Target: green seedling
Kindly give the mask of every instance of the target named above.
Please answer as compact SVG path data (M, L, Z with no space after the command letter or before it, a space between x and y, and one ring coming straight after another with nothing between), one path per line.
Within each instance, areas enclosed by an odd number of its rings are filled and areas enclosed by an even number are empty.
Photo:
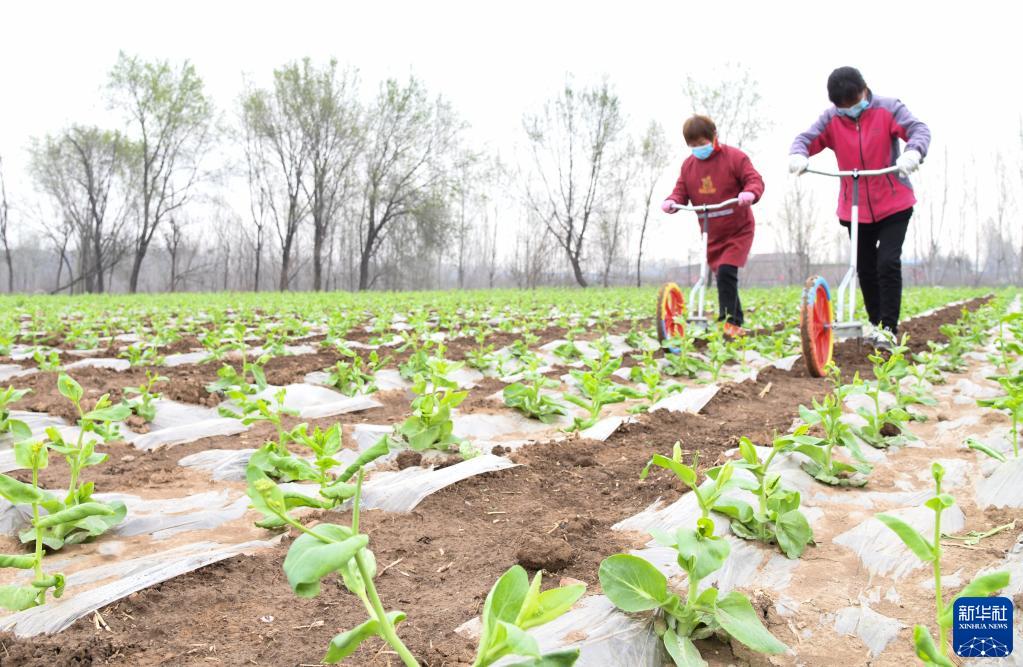
M289 456L287 448L288 443L297 441L293 432L285 428L283 422L284 417L299 415L297 410L286 407L286 388L282 387L273 396L273 402L263 398L256 399L238 390L229 391L227 396L233 402L235 407L221 405L217 408L220 416L239 420L246 426L262 421L271 423L275 429L277 439L269 443L276 454L283 456Z
M158 366L164 364L164 357L159 353L159 349L157 345L147 342L138 342L130 345L123 350L119 355L120 358L127 359L131 367L148 366Z
M124 405L112 405L106 395L102 396L93 409L86 411L81 406L83 391L80 385L66 374L61 374L58 379L58 389L63 396L72 402L79 416L79 434L74 442L65 441L58 431L52 427L45 430L49 441L46 448L64 456L69 469L70 479L67 495L62 499L48 491L42 491L37 502L49 514L18 535L23 543L39 541L49 549L58 550L66 544L77 544L98 536L124 520L127 507L119 500L105 502L93 500L94 483L82 481L82 470L107 461L108 455L96 452L96 446L100 442L89 436L94 434L102 437L110 432L113 424L129 416L130 410ZM27 463L36 461L42 468L44 453L30 454L23 444L21 459ZM5 476L5 482L21 483Z
M897 390L900 376L897 370L905 367L904 357L894 350L888 358L876 353L872 354L867 358L872 362L876 381L872 382L863 382L855 386L853 393L860 393L871 399L872 410L861 407L856 411L867 423L856 430L857 435L867 443L876 448L886 448L893 445L900 445L918 439L905 428L911 417L908 412L897 404L885 410L881 410L881 395L886 390Z
M934 528L932 541L900 518L887 514L876 514L876 518L890 528L917 557L924 564L931 564L935 589L935 624L938 629L938 641L936 645L928 627L921 624L915 625L913 634L916 653L925 666L954 667L954 663L948 658L947 633L952 624L952 610L956 599L960 597L986 597L998 592L1009 584L1009 572L998 572L977 576L946 604L943 599L941 569L941 516L944 510L955 504L955 500L951 495L942 492L941 484L945 471L936 461L932 466L932 474L935 484L935 495L923 504L934 512Z
M724 497L713 506L714 511L727 515L731 519L730 526L733 533L742 538L776 544L791 559L799 558L808 544L813 543L813 531L806 517L799 509L801 500L799 492L782 487L780 475L768 471L777 454L793 451L805 436L808 427L804 425L791 435L775 436L770 454L762 461L752 441L745 437L740 438L740 451L742 460L733 464L738 468L747 470L754 478L754 483L749 484L744 480L738 480L740 486L755 495L757 503L756 507L736 498ZM708 476L718 476L719 468L708 471Z
M630 408L631 413L646 412L654 404L671 394L679 392L684 389L683 385L675 383L668 384L664 383L661 370L653 356L653 351L644 354L643 363L633 366L630 370L630 380L641 386L642 390L636 392L636 397L644 399L648 403Z
M713 477L708 476L701 485L697 483L698 454L694 454L692 466L687 465L682 462L681 442L677 441L673 446L671 458L656 453L641 471L640 479L644 480L648 476L651 466L657 466L673 472L680 481L692 490L697 500L703 518L709 518L710 513L721 500L724 493L731 489L742 488L742 483L734 477L734 463L728 462L716 469Z
M714 523L710 518L700 517L695 528L679 528L672 534L656 530L654 537L662 545L675 549L679 566L687 573L685 597L669 591L667 578L653 565L641 557L620 553L604 560L599 567L599 577L604 594L620 609L628 613L654 612L656 631L675 664L683 667L706 665L693 640L705 639L717 634L725 634L760 653L779 654L788 649L765 628L749 600L740 592L732 591L722 596L714 586L705 587L700 593L700 582L722 567L731 551L726 539L714 535Z
M360 500L364 470L359 466L352 501L351 526L323 522L310 528L291 515L285 493L272 481L265 477L249 481L249 496L255 507L265 515L274 517L281 525L292 527L302 533L292 543L283 564L283 570L294 593L303 598L314 598L320 593L322 579L331 574L340 574L342 584L362 602L368 617L363 623L333 638L322 661L333 665L354 653L362 642L372 637L381 637L407 667L418 667L418 662L397 635L396 627L406 616L400 611L386 611L374 584L377 571L375 555L368 547L369 536L360 532Z
M421 452L431 449L447 452L456 450L464 454L471 453L466 442L452 433L454 425L451 416L451 411L463 402L468 394L464 391L456 391L457 385L444 377L434 374L428 379L422 375L415 375L412 390L417 396L411 403L412 415L394 430L396 438L410 449Z
M40 372L57 372L61 370L62 365L59 351L52 349L45 353L41 348L36 348L33 352L33 358Z
M333 387L346 396L353 396L357 394L367 394L375 392L377 388L374 382L374 374L390 361L390 356L381 359L375 350L368 355L368 361L364 359L355 352L342 350L341 354L350 358L351 361L338 361L333 367L326 369L328 373L327 385Z
M815 479L826 484L840 486L864 486L872 467L865 460L850 426L841 420L842 410L839 400L834 394L828 394L821 403L813 399L813 410L800 404L799 409L800 416L805 425L812 427L819 427L824 434L823 438L805 434L798 436L794 450L807 456L810 460L803 463L802 468ZM857 462L851 464L836 460L834 451L836 447L845 447Z
M156 383L168 381L168 378L147 370L147 382L137 388L131 387L125 389L125 394L132 395L131 399L124 399L123 403L130 409L131 413L138 416L148 423L154 420L156 413L155 401L160 398L161 394L152 391Z
M566 406L556 400L553 396L543 393L544 388L557 387L558 383L539 374L535 374L525 382L518 382L507 385L503 391L503 398L505 405L515 409L532 418L537 419L545 423L550 423L554 421L560 416L567 414Z
M0 587L0 606L13 611L19 611L46 603L46 592L52 588L54 597L61 598L66 580L62 573L46 574L42 567L44 541L43 536L46 527L43 522L55 520L48 515L40 516L40 507L47 504L55 509L61 504L58 500L39 487L39 471L49 465L46 442L24 440L15 444L15 457L18 464L32 470L32 485L25 484L5 475L0 475L0 495L14 505L31 505L34 548L32 555L0 555L0 567L10 567L27 570L33 570L34 576L30 586L6 585Z
M622 402L629 398L641 397L640 393L630 387L616 383L611 379L613 372L621 366L621 358L609 359L605 353L601 360L589 360L590 371L570 370L571 376L576 380L577 388L581 395L563 394L565 400L587 411L586 418L574 417L572 425L565 430L572 432L584 430L596 424L604 407L608 405Z
M665 341L662 346L664 350L664 357L667 363L664 371L667 375L678 377L696 378L700 372L711 370L709 364L700 357L695 354L694 340L688 332L685 336L672 338Z
M1019 458L1019 430L1020 422L1023 418L1023 374L1010 377L1001 376L990 378L998 382L1005 393L1001 396L994 398L977 400L977 405L1007 412L1011 419L1011 430L1014 458Z
M1004 454L999 451L994 449L988 445L972 437L968 437L963 443L971 450L978 451L999 462L1002 463L1008 461Z
M19 401L27 395L30 390L19 390L9 386L4 390L0 392L0 435L10 434L15 442L26 439L31 438L31 431L26 423L11 416L10 404Z
M585 585L581 584L552 588L541 592L541 571L537 572L531 582L525 570L516 564L501 576L487 595L481 616L481 634L476 658L472 667L489 667L505 656L514 655L529 658L524 662L514 663L518 667L572 667L579 655L579 649L569 649L543 655L536 641L527 631L552 621L568 611L585 592Z

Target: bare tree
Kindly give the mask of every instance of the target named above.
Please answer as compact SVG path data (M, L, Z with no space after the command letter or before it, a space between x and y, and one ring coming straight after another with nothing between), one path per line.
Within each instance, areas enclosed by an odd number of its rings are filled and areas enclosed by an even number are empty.
M623 143L610 161L608 183L602 194L601 204L597 212L599 246L602 264L601 271L601 285L609 288L612 269L619 257L622 248L628 246L630 229L628 223L631 217L634 201L632 197L631 187L637 168L634 145L629 141Z
M308 210L308 200L304 195L304 182L309 159L308 136L301 124L298 107L300 82L296 70L287 67L274 71L274 86L272 91L261 89L247 91L242 100L242 122L247 126L246 133L252 136L255 143L250 149L250 156L256 166L250 167L249 178L259 179L260 206L265 205L274 224L280 244L281 257L278 287L282 292L288 290L293 276L292 256L300 225ZM263 232L260 224L256 231Z
M778 236L779 247L793 258L785 263L788 283L799 283L809 276L814 258L813 248L820 246L822 239L819 226L815 223L817 219L815 202L812 194L803 189L802 179L794 179L790 188L785 195L782 209L779 215Z
M372 286L371 263L389 235L398 227L408 231L403 222L416 224L430 218L416 215L417 209L429 204L436 193L445 189L450 166L445 163L446 156L457 155L461 131L464 127L446 102L441 99L431 101L421 83L413 77L404 86L392 79L385 82L368 114L366 145L362 167L364 174L364 194L357 226L359 245L358 290L365 290Z
M353 71L343 70L338 77L336 60L332 60L321 70L317 70L306 57L301 64L290 65L286 68L287 76L293 80L294 93L298 99L292 100L305 136L305 145L308 152L308 167L307 178L301 182L308 202L313 230L313 290L320 291L323 285L323 254L327 239L332 232L338 211L351 188L353 177L352 172L363 141L360 105L354 96L357 81Z
M3 246L7 268L8 283L7 288L8 293L12 293L14 284L14 275L9 236L8 232L9 226L9 208L2 166L2 159L0 159L0 242Z
M547 103L541 113L525 116L524 125L532 156L532 172L526 184L526 203L537 219L544 222L566 255L576 282L584 288L588 284L583 271L586 236L598 205L598 197L603 195L608 177L606 160L610 158L624 133L625 121L620 110L620 100L607 81L588 89L576 90L570 80L559 95Z
M732 62L726 64L721 70L710 73L705 80L687 76L684 86L693 111L710 117L715 121L721 141L740 147L747 147L754 142L770 127L770 122L762 112L760 105L762 100L758 83L747 66Z
M200 162L212 139L212 104L204 92L202 80L191 63L186 60L177 70L166 60L146 62L121 52L110 76L109 87L113 105L125 111L134 129L137 154L139 197L139 212L134 243L134 254L129 282L129 292L137 292L142 265L154 236L162 221L187 203L200 176Z
M667 143L664 131L660 124L655 121L651 121L642 139L639 154L639 175L640 183L643 188L642 194L643 200L643 213L639 233L636 267L636 287L642 287L642 262L645 237L651 210L654 191L668 163L669 156Z
M32 144L30 169L41 190L53 200L60 214L60 225L71 224L77 238L78 275L85 282L85 291L105 292L106 287L105 275L121 258L124 251L122 235L130 209L128 197L130 188L126 178L129 161L127 143L120 134L93 127L72 126L57 136L48 136Z

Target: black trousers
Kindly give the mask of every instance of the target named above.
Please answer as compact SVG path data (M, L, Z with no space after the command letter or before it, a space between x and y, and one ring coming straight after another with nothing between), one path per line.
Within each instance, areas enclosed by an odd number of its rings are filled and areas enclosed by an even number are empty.
M728 321L738 326L742 326L744 321L738 290L738 269L735 265L721 264L716 273L719 308L719 316L718 321Z
M873 325L884 327L896 335L901 309L902 283L901 257L902 248L913 209L909 208L872 223L860 223L859 228L857 255L857 272L861 291L869 320ZM850 221L839 221L848 230L851 237Z

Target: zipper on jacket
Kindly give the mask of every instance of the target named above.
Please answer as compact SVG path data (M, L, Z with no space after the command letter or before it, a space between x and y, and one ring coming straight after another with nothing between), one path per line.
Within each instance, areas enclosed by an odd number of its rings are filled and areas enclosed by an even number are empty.
M857 132L859 153L861 161L861 169L866 170L865 160L863 152L861 128L859 118L856 121L856 128ZM870 210L871 222L877 222L872 205L872 200L870 196L869 185L869 178L864 183L864 190L866 190L867 195L868 209Z

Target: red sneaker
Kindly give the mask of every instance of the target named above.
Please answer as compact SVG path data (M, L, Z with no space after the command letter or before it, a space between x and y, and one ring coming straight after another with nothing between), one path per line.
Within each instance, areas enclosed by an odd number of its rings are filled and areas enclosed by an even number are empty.
M734 338L741 337L747 335L748 331L745 329L731 322L725 322L723 325L723 329L725 337Z

